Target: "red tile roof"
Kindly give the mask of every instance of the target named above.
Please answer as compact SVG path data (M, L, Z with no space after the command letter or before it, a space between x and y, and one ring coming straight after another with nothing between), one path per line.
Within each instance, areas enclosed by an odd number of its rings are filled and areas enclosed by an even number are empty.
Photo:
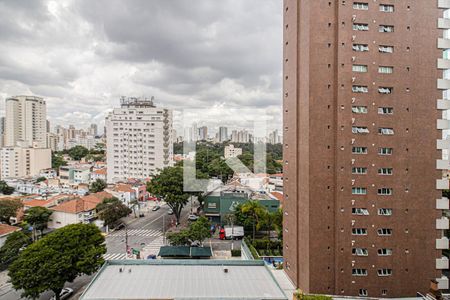
M51 210L74 214L94 210L96 206L96 204L82 199L76 199L68 201L61 203L61 204L54 207L50 208Z
M0 224L0 236L4 236L9 234L13 232L21 230L21 228L14 226L13 226L6 224Z
M282 201L284 200L284 197L282 193L274 191L274 192L271 193L271 195L275 197L277 200Z
M24 206L29 207L48 207L52 205L55 201L51 199L45 200L44 200L32 199L34 200L24 201Z
M121 192L127 192L134 193L135 191L130 185L124 184L118 184L114 187L114 191Z
M93 173L97 174L98 175L106 175L107 173L107 169L105 168L101 168L103 169L98 169L93 171Z

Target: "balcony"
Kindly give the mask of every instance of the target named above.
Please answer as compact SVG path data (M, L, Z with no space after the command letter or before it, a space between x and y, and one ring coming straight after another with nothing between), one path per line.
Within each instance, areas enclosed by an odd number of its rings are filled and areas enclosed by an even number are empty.
M436 189L443 190L448 189L450 188L449 181L448 179L438 179L436 182Z
M441 8L450 8L450 0L438 0L438 7Z
M441 278L437 278L436 280L438 283L438 288L442 290L444 289L448 289L449 287L449 281L447 277L443 275Z
M444 237L443 237L439 239L436 239L436 249L442 250L447 249L449 249L449 242L448 238Z
M436 163L436 169L441 170L448 170L450 166L448 160L437 160Z
M437 258L436 261L436 269L441 270L448 269L449 267L449 259L447 257L443 256L441 258Z
M446 210L450 210L449 199L444 197L443 198L437 199L436 202L436 209Z
M449 229L449 219L447 217L443 217L441 218L436 220L436 229L440 230L444 230Z

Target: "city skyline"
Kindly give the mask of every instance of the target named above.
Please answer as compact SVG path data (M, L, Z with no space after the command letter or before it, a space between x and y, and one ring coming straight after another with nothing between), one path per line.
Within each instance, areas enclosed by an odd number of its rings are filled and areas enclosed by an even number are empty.
M93 4L87 1L61 1L5 2L0 7L4 31L0 36L0 43L2 71L0 75L0 111L4 110L4 102L7 97L18 95L35 95L46 99L49 118L53 125L75 124L79 127L86 127L91 123L97 123L102 132L104 118L113 108L121 96L155 96L157 105L173 109L175 124L179 109L229 106L238 107L255 107L267 110L274 118L274 129L281 129L281 47L282 37L281 2L273 0L262 3L255 1L230 1L212 4L208 1L198 1L194 7L180 0L162 3L138 2L125 8L121 1ZM248 23L248 19L258 19L258 22ZM149 21L152 26L142 26ZM266 39L259 38L262 33Z

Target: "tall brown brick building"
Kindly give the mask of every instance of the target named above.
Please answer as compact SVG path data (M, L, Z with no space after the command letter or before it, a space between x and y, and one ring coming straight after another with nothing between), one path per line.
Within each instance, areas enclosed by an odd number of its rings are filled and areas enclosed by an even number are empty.
M442 197L440 189L448 188L448 181L441 179L441 169L447 168L449 162L441 160L441 150L449 145L441 139L441 130L449 127L448 121L442 120L442 109L450 109L449 100L443 100L443 90L450 89L450 80L443 79L443 69L450 68L450 60L443 59L443 48L450 48L450 40L442 39L444 29L450 28L450 20L443 19L444 9L450 8L450 1L442 0L284 0L284 111L285 208L284 237L285 269L294 283L305 292L341 295L385 297L412 296L418 292L427 293L431 280L438 280L440 288L447 288L448 281L440 269L448 268L448 258L442 258L442 248L448 248L448 240L442 236L449 223L442 215L443 209L448 209L448 199Z

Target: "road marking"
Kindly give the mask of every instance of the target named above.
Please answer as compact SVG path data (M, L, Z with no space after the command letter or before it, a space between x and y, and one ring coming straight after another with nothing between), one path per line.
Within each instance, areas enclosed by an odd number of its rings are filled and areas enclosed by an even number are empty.
M143 248L141 252L146 254L145 255L147 256L151 254L154 255L158 255L161 247L164 246L164 239L161 235L160 237L158 237L149 244Z
M125 260L126 258L126 254L124 253L106 253L108 254L104 254L103 257L106 260Z

